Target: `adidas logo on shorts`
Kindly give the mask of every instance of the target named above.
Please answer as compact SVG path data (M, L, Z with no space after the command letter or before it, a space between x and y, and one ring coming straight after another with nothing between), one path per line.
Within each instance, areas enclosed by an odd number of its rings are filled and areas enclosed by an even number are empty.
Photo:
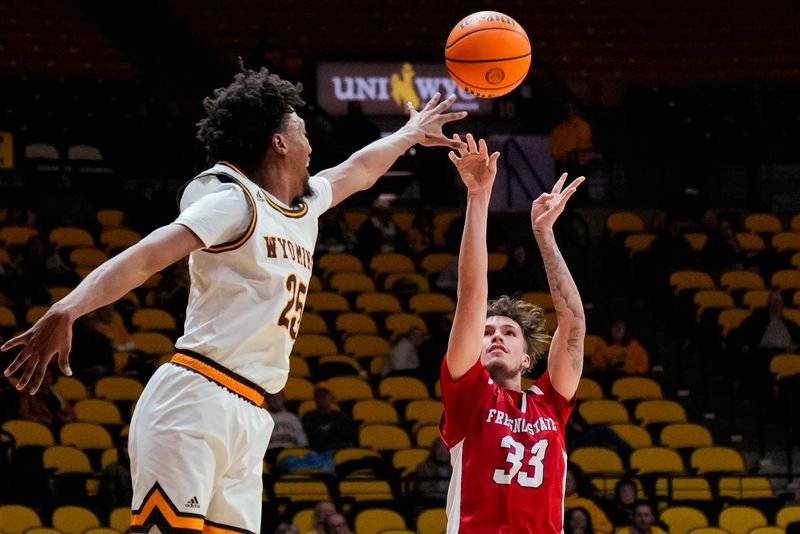
M195 509L200 508L199 502L196 496L194 496L185 504L185 508L191 508Z

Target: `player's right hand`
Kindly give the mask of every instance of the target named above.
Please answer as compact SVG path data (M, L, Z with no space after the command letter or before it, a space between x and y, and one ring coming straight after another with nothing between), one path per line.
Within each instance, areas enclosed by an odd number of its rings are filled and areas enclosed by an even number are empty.
M23 370L22 375L16 387L20 391L27 391L31 396L37 392L43 381L46 370L51 361L55 357L62 372L68 376L73 375L68 362L71 346L73 320L68 312L56 308L52 308L37 321L30 329L6 342L0 349L4 352L17 347L22 347L20 352L4 372L5 376L10 376L19 370Z
M484 139L480 139L477 144L471 133L466 135L466 147L458 150L459 155L451 151L449 155L469 193L472 195L491 191L497 170L497 162L500 156L500 152L495 152L489 155L487 145ZM461 142L460 137L456 134L452 137L456 142Z

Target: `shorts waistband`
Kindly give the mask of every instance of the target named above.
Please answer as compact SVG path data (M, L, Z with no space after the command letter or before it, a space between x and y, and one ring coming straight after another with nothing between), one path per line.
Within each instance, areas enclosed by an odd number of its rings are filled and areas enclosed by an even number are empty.
M261 407L263 406L267 392L255 383L235 373L209 358L187 351L179 351L171 358L170 363L175 364L196 372L255 405Z

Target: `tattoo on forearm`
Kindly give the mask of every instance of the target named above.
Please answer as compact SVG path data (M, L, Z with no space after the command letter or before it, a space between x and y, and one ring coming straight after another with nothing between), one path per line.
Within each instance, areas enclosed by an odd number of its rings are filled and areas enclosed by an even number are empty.
M557 246L553 234L548 232L546 233L536 233L537 240L544 263L545 269L553 300L554 306L558 315L568 311L576 319L585 320L582 302L577 287Z
M571 328L569 332L567 346L567 350L570 356L573 369L578 373L582 373L583 361L583 347L582 347L584 335L584 328Z

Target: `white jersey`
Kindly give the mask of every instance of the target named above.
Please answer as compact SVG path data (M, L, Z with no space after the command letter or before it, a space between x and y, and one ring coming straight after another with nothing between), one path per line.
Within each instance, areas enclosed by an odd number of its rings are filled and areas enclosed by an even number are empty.
M189 261L191 284L184 333L176 343L177 350L197 353L248 379L269 392L278 392L284 387L289 371L289 355L296 338L312 271L313 253L318 231L318 218L332 204L331 184L323 177L311 177L308 183L315 194L298 207L288 207L247 178L243 173L228 163L219 163L189 183L180 199L181 214L176 221L194 231L208 248L192 252ZM227 230L221 233L213 230L221 221ZM242 210L232 216L231 207Z

